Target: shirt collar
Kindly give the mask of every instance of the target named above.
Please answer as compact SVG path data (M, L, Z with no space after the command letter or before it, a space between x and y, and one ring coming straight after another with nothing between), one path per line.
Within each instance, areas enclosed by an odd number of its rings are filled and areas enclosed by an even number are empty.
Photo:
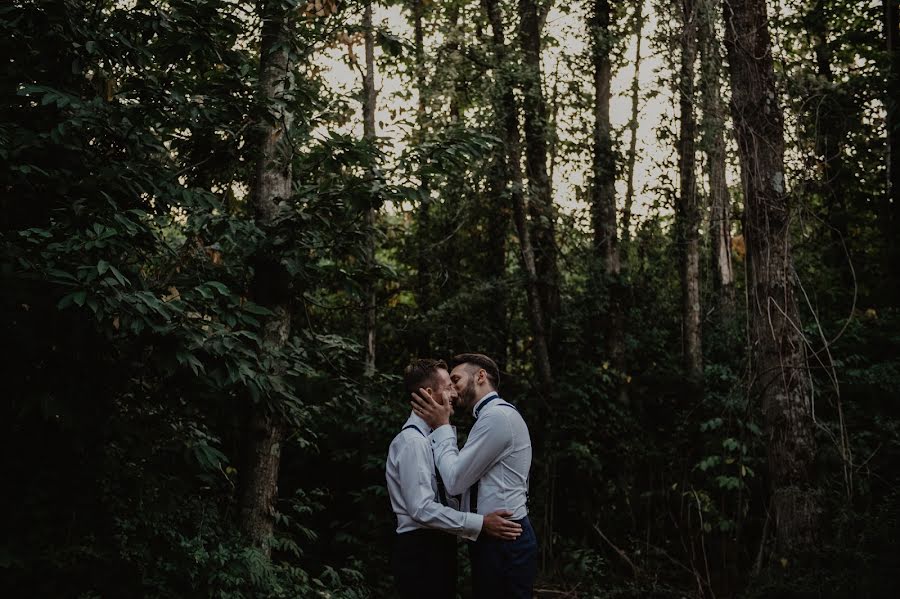
M476 419L483 404L489 399L493 396L499 397L498 391L490 391L481 398L475 405L473 409L473 415Z
M420 429L426 436L431 434L432 430L424 420L413 412L411 412L409 418L404 426L413 425Z

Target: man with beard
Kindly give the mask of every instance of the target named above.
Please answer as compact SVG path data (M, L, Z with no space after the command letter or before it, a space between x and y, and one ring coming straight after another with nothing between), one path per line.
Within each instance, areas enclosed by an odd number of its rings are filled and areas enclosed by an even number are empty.
M501 510L512 512L511 519L522 526L522 534L515 540L480 537L470 545L475 599L532 598L537 565L537 544L534 532L527 516L527 493L532 450L528 428L515 407L498 396L499 369L493 360L483 354L465 353L452 358L450 378L458 395L456 405L472 411L475 422L462 449L458 449L456 434L448 422L453 412L453 402L424 388L413 394L413 410L433 431L430 436L434 451L435 462L448 492L454 494L469 490L469 511L480 514Z
M506 518L513 515L510 511L472 513L457 511L459 500L447 493L435 467L432 449L427 436L433 431L420 417L412 413L403 428L390 445L386 466L387 485L391 503L398 522L392 565L399 594L404 599L418 599L425 597L436 599L456 599L456 535L471 540L480 540L489 535L498 540L513 540L521 534L522 527ZM445 362L431 359L414 360L404 371L404 382L408 391L413 392L420 388L449 408L450 414L457 396Z

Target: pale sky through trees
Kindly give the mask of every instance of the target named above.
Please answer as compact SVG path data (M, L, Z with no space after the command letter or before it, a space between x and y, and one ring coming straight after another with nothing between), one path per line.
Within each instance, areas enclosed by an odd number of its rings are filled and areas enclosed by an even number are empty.
M649 0L644 7L645 20L641 54L640 83L641 93L636 162L634 179L635 195L634 213L639 219L658 196L653 191L665 162L674 154L674 142L664 143L657 139L656 128L665 119L678 119L672 92L664 79L669 79L664 62L650 41L656 27L656 16ZM385 76L384 69L378 67L381 50L376 46L376 85L378 89L377 126L382 148L392 156L398 155L415 120L416 92L403 100L404 81L396 75ZM558 45L546 44L543 55L544 77L548 103L559 63L558 78L562 81L573 80L572 71L561 58L583 55L587 52L584 14L578 7L565 14L555 7L548 16L545 34L560 40ZM631 114L630 88L634 72L635 37L630 35L622 59L616 60L612 90L611 120L617 136L615 141L622 156L627 150L630 134L626 128ZM589 150L577 155L560 155L553 177L555 200L559 206L570 211L585 208L584 187L590 163ZM347 62L347 45L341 45L330 50L322 65L329 72L327 78L337 92L349 96L357 92L361 84L361 73ZM592 115L589 109L576 111L563 100L563 108L558 117L558 134L562 140L571 140L575 130L589 142ZM375 19L376 27L382 27L406 40L412 40L412 30L407 13L396 5L389 8L377 7ZM617 193L620 205L625 195L624 159L617 180ZM362 135L362 109L352 123L354 134ZM428 30L425 43L427 53L439 40ZM579 77L587 95L591 94L591 80L583 74ZM354 46L359 66L364 64L362 43ZM671 181L677 181L675 162L671 158ZM514 31L508 31L507 44L515 41ZM729 183L733 184L734 173L729 171Z

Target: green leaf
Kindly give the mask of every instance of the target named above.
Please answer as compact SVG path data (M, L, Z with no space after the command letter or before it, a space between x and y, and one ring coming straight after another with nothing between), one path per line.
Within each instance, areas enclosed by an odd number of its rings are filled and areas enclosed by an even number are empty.
M721 457L714 455L705 458L698 463L698 467L699 467L701 471L705 471L721 463Z
M121 285L126 286L130 286L130 281L122 275L118 269L111 265L108 265L109 271L113 274L115 278Z
M252 302L246 302L243 307L244 311L248 312L252 314L267 316L273 315L273 312L267 308L259 305Z
M231 295L229 290L227 286L220 282L216 281L210 281L205 284L215 289L223 296L227 296Z

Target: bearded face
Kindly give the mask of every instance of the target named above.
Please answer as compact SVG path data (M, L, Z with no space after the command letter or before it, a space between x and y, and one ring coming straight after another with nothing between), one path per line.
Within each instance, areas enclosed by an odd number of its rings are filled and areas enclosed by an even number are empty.
M470 376L467 385L460 394L460 397L463 399L464 405L473 407L478 398L476 397L475 378Z
M475 383L475 373L478 370L472 369L468 364L460 364L451 372L451 378L459 397L458 404L465 409L471 409L478 400Z

